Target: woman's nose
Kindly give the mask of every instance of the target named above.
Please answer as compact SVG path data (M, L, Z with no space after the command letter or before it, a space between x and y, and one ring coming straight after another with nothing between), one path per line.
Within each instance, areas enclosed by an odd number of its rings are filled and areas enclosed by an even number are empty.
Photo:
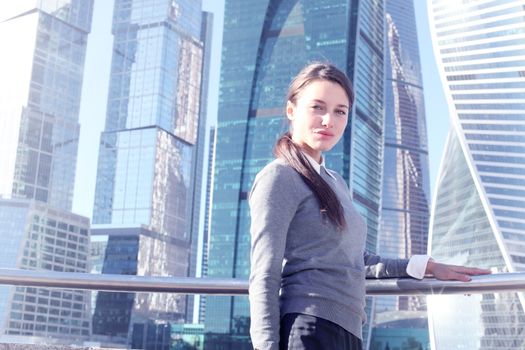
M326 112L322 117L322 125L326 127L332 127L333 125L333 116L330 114L332 113Z

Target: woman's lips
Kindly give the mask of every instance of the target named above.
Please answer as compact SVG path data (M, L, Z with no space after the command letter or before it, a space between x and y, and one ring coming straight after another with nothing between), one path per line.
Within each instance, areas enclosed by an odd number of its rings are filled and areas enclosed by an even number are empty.
M333 137L334 135L334 134L328 131L324 130L314 130L314 133L322 136L329 137Z

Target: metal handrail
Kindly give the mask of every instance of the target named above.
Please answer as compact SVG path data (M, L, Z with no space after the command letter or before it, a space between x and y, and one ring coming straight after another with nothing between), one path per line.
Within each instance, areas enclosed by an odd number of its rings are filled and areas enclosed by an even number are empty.
M162 292L186 294L244 295L248 293L248 284L247 280L235 279L142 276L107 274L97 274L66 272L59 272L43 270L0 269L0 285L9 285L89 290L126 292ZM489 275L473 276L471 282L442 281L431 278L418 280L408 278L390 279L366 279L366 292L368 296L383 295L429 295L452 294L468 294L498 292L510 292L525 291L525 273L501 273Z

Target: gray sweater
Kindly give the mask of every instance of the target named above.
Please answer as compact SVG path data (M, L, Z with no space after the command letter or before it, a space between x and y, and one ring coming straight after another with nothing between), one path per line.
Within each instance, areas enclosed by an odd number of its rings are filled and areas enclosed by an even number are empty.
M358 337L362 337L362 324L367 320L364 312L365 298L365 276L375 278L408 276L406 270L408 259L385 259L365 253L366 222L354 207L349 190L343 178L335 172L322 168L320 174L336 193L345 211L346 228L341 231L321 212L317 198L296 171L282 160L276 159L265 167L256 177L249 198L251 217L251 271L249 289L251 320L251 336L254 349L278 349L280 318L287 313L301 313L315 316L334 322Z

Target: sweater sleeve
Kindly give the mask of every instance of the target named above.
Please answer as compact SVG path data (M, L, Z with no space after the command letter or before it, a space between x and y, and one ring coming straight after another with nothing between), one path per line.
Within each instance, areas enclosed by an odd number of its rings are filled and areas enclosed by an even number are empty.
M378 278L401 277L409 277L409 274L407 272L407 266L409 262L409 259L395 259L383 258L377 255L371 254L365 251L364 256L364 262L365 266L366 278Z
M265 350L279 349L279 335L280 317L279 294L281 282L282 265L288 229L298 207L299 201L297 197L294 185L296 178L292 176L293 169L282 166L276 166L263 170L256 178L250 194L249 200L251 219L251 268L249 284L249 293L251 322L250 333L254 349Z

